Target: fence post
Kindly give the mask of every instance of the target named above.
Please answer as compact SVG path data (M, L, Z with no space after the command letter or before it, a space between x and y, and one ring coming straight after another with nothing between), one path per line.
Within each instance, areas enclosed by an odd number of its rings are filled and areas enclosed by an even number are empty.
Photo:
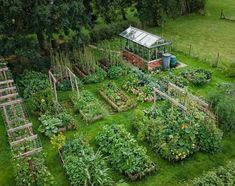
M215 65L216 69L218 66L220 57L220 53L218 52Z
M189 52L189 56L191 56L192 45L190 44Z

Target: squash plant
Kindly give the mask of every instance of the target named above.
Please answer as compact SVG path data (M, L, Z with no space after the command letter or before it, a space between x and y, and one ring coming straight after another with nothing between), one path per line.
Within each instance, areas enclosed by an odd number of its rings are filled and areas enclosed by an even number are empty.
M98 136L96 140L102 152L107 158L111 166L115 169L121 173L128 175L132 180L140 179L147 174L155 170L155 166L151 160L147 155L147 152L145 148L141 146L139 146L137 142L129 132L128 133L124 127L125 126L113 124L105 126Z
M99 152L99 151L95 153L91 147L81 138L78 138L68 142L64 145L63 146L61 150L64 161L64 165L65 171L68 176L71 183L71 185L76 185L97 186L102 185L107 186L112 185L112 181L110 177L109 176L109 170L106 165L104 159Z

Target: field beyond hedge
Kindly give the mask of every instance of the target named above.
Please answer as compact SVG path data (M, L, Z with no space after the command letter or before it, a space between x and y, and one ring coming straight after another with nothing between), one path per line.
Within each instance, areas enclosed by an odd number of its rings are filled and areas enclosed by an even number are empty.
M168 20L164 25L163 28L151 28L147 30L156 34L163 35L164 37L173 41L173 46L175 46L177 50L183 51L187 53L189 52L190 45L192 45L192 49L191 54L197 57L204 58L209 57L212 61L216 59L218 52L220 53L220 59L224 62L231 61L235 63L235 13L235 1L231 0L223 0L217 1L211 0L207 0L205 16L199 15L193 15L183 16L171 21ZM220 20L220 14L223 8L225 16L229 18L234 19L234 21Z

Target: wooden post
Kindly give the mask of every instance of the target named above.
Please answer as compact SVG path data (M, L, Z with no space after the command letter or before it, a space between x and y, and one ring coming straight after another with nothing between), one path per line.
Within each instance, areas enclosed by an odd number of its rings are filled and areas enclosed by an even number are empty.
M189 56L191 56L192 46L190 43L189 52Z
M220 54L219 51L217 55L215 67L218 67L220 56Z
M53 82L54 86L54 90L55 98L56 102L58 102L57 91L56 86L56 82Z

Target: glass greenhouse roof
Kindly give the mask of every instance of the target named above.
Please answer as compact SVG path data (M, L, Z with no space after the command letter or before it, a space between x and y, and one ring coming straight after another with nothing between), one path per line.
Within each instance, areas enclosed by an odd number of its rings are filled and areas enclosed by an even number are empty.
M160 45L164 44L164 39L160 37L144 31L134 27L131 26L128 28L119 35L138 44L148 48L151 48L158 45L159 43Z

